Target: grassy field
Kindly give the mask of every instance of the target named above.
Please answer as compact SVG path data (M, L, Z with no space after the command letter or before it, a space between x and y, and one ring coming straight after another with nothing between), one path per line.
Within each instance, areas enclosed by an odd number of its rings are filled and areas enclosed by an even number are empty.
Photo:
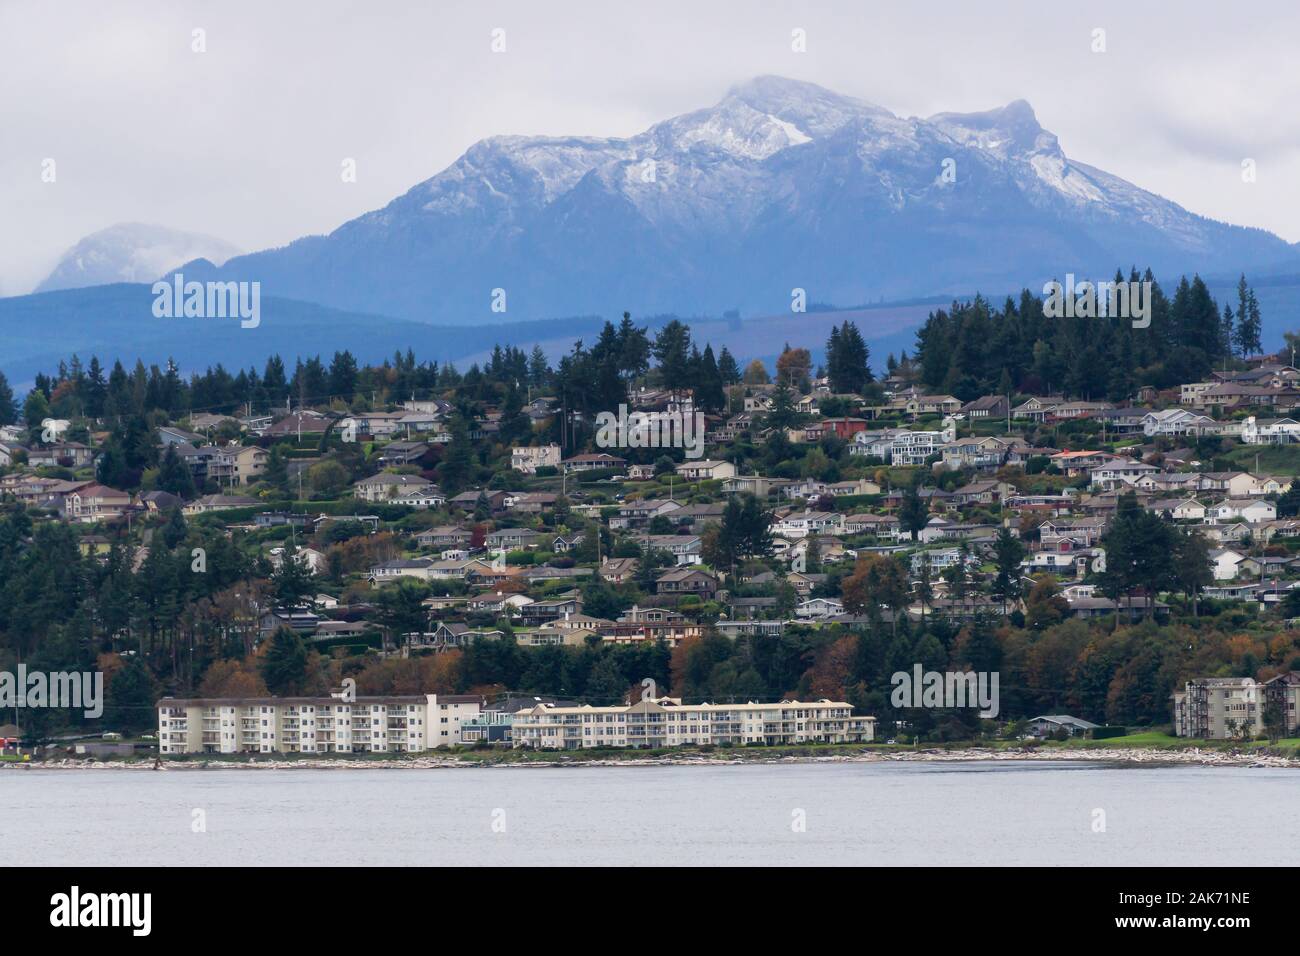
M1300 443L1290 445L1271 445L1255 446L1243 445L1232 450L1225 457L1243 470L1254 472L1256 459L1258 455L1259 472L1265 474L1288 475L1300 474Z

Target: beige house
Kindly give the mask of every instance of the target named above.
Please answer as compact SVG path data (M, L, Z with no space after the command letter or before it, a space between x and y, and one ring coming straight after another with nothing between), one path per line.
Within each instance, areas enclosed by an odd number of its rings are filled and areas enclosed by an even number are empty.
M736 475L735 465L727 461L704 460L694 461L688 460L676 465L675 470L678 475L684 479L692 481L707 480L722 480L732 478Z
M555 444L540 446L529 446L513 447L511 453L511 469L528 474L535 474L538 467L554 467L558 468L561 462L561 450L559 445Z
M188 516L223 510L230 510L255 506L263 503L258 499L245 496L215 494L202 496L186 504L182 510L183 514Z
M249 485L265 472L269 454L266 449L255 446L238 446L233 445L220 448L217 454L208 464L208 475L222 485Z
M963 404L960 400L950 395L921 395L913 398L906 403L905 408L907 414L914 418L927 415L950 415L959 411Z
M370 502L386 502L409 497L414 494L434 488L433 483L419 475L382 472L355 482L353 486L356 498Z
M64 516L69 520L88 523L120 517L131 508L131 495L97 483L92 483L76 489L65 496L63 500Z

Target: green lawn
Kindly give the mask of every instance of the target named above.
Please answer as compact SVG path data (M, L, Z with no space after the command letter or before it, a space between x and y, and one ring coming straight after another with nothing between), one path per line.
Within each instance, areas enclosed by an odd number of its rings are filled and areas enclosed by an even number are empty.
M1122 736L1097 740L1087 739L1073 739L1059 743L1058 746L1088 748L1131 747L1148 748L1172 747L1177 748L1196 744L1196 742L1157 731L1145 731Z
M1047 742L1043 745L1069 748L1102 749L1117 747L1183 749L1192 748L1229 750L1246 748L1275 751L1300 751L1300 739L1284 738L1274 744L1266 740L1239 741L1221 740L1201 740L1176 737L1159 731L1146 731L1119 737L1099 740L1075 739L1058 743Z

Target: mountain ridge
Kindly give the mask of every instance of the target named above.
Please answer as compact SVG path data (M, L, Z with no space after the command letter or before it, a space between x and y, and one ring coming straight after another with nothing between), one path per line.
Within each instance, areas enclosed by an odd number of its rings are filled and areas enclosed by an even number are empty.
M793 288L803 288L809 300L844 303L966 292L973 288L1018 287L1065 273L1111 275L1117 262L1149 265L1159 273L1256 271L1262 261L1284 268L1300 259L1295 249L1266 231L1218 223L1090 165L1070 159L1024 99L982 112L902 118L882 107L805 82L765 75L735 86L716 105L668 118L629 138L493 136L473 144L453 164L379 208L348 221L327 235L304 237L283 247L233 258L222 267L185 266L187 278L257 279L283 297L439 324L472 324L588 313L768 311L789 307ZM493 312L497 289L505 292L505 313Z

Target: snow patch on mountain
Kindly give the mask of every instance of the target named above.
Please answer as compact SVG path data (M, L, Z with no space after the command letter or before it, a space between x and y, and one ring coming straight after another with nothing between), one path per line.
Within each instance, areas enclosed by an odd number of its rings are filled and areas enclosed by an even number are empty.
M120 223L86 236L64 254L50 274L34 291L42 292L123 282L151 282L178 266L195 259L206 259L218 266L240 253L238 249L225 241L206 235L185 232L160 226L140 223Z
M497 136L475 143L453 164L380 209L348 222L330 234L228 262L221 276L272 279L282 295L357 311L460 324L622 311L699 313L788 307L790 288L805 288L818 301L844 304L941 293L1015 289L1069 271L1107 274L1133 263L1166 274L1193 270L1235 272L1295 255L1276 235L1216 223L1095 167L1071 160L1023 99L980 112L911 117L801 81L765 76L734 86L716 105L664 120L628 138ZM486 314L487 290L509 287L509 312Z

